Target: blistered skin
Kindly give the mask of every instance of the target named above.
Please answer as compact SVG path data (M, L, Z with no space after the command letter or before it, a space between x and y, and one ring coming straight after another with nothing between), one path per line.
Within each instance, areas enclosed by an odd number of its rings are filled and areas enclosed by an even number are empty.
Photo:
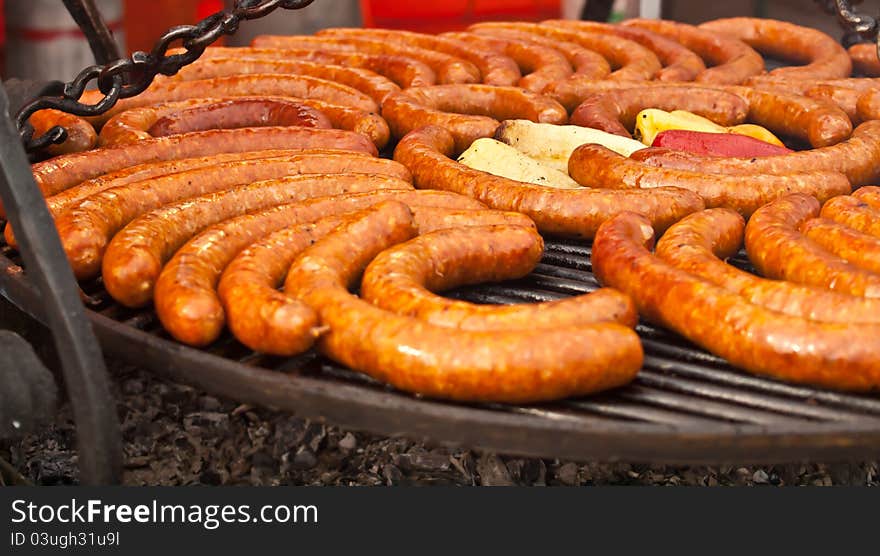
M737 125L744 122L749 111L749 105L741 96L723 91L706 89L696 94L693 88L671 86L667 87L636 88L615 90L590 96L577 107L572 114L570 123L586 127L590 127L627 137L631 136L630 130L635 129L637 113L647 108L655 108L663 110L684 110L701 115L723 126Z
M245 127L274 126L297 126L328 129L332 127L331 122L324 114L306 105L288 101L260 100L247 100L241 101L232 100L214 104L208 104L184 109L158 119L147 131L151 136L158 137L176 134L213 129L233 129Z
M778 313L750 303L744 298L684 271L674 268L651 253L649 249L653 241L653 230L645 217L631 213L621 213L604 224L598 233L592 249L593 271L603 284L617 288L632 297L641 315L677 332L711 352L750 372L793 382L844 390L867 391L880 388L880 352L878 342L880 326L873 324L822 323Z
M441 189L473 197L495 209L520 212L529 216L542 232L555 233L578 237L591 238L601 223L615 213L625 209L643 212L660 229L665 229L685 215L704 208L704 202L694 193L680 188L660 188L652 190L617 191L582 189L555 189L519 182L471 169L450 159L455 155L454 139L448 131L437 126L426 126L410 133L399 142L393 157L412 171L415 186L424 189Z
M801 233L829 252L856 266L880 274L880 239L827 219L815 218L807 221L801 226Z
M633 305L627 297L611 289L601 289L591 293L552 302L510 305L482 305L446 298L434 293L466 285L521 278L533 270L543 254L543 240L532 228L504 226L448 229L429 233L384 251L373 260L364 272L360 292L361 297L379 307L401 315L414 317L434 325L467 330L536 330L603 322L617 322L633 327L637 318Z
M449 130L454 136L457 150L464 151L477 138L492 137L500 124L499 120L522 119L543 123L564 124L568 118L566 110L552 99L514 87L497 87L485 85L438 85L432 87L412 88L391 97L383 105L383 114L396 138L402 137L413 130L426 125L439 125Z
M94 147L97 143L97 133L92 125L81 117L54 109L44 109L36 112L29 117L29 122L34 128L34 137L39 137L43 135L55 126L61 126L67 131L67 137L62 143L50 145L45 149L48 154L55 156L85 151Z
M874 77L880 76L880 59L878 59L877 48L876 44L872 43L866 43L853 45L847 50L854 68L857 72L867 76Z
M278 291L291 264L298 255L310 245L334 229L343 217L338 215L319 220L314 224L284 228L270 234L238 254L225 269L218 285L217 292L223 304L229 328L240 342L257 351L284 356L302 353L315 342L317 317L313 310L286 293ZM409 203L415 225L420 233L431 233L442 229L478 226L500 226L533 229L533 224L525 215L490 210L438 208Z
M158 317L168 332L178 340L191 345L204 346L217 339L223 328L225 316L215 288L222 272L236 254L264 236L280 229L362 209L387 199L394 199L413 205L460 209L480 209L486 206L468 197L437 191L396 191L386 190L326 197L278 206L226 220L204 230L181 247L163 269L154 289L154 302Z
M760 54L742 41L690 25L671 21L642 19L633 19L622 23L623 27L635 27L657 33L681 44L701 57L708 68L697 75L695 81L703 83L722 84L739 84L747 79L764 71L764 61Z
M674 267L742 296L751 303L778 312L815 321L846 323L880 323L880 299L865 298L842 294L816 287L805 286L783 281L760 278L726 263L726 259L736 254L742 244L745 225L744 218L733 210L720 208L706 210L687 216L664 233L656 244L656 255Z
M748 223L745 233L745 246L750 259L759 272L768 278L783 279L802 284L821 287L848 294L870 297L880 297L880 275L859 268L827 251L803 235L798 229L803 223L819 214L819 203L814 198L799 194L792 194L767 205L756 211Z
M740 39L764 55L804 65L778 68L771 71L771 75L785 76L794 79L824 79L848 77L853 69L849 55L835 39L821 31L777 20L744 17L718 19L701 24L698 28Z
M403 390L433 397L468 401L531 402L584 394L622 385L632 380L642 363L643 355L638 338L632 330L615 322L540 331L507 331L473 332L433 326L425 322L383 311L347 291L370 260L384 249L414 236L415 226L402 207L383 205L342 227L311 246L292 265L285 281L285 290L316 310L327 331L318 340L318 349L332 359Z
M854 194L853 196L842 196L833 198L824 204L821 211L821 217L828 219L869 235L880 238L880 208L872 206L866 201Z
M727 207L747 216L767 203L793 192L805 193L824 201L834 196L850 193L851 189L849 182L843 174L831 172L806 172L781 175L767 174L751 174L747 176L729 176L653 167L633 159L618 154L600 145L586 144L575 149L569 160L569 175L583 186L616 189L646 189L662 187L678 187L690 190L700 195L707 207Z

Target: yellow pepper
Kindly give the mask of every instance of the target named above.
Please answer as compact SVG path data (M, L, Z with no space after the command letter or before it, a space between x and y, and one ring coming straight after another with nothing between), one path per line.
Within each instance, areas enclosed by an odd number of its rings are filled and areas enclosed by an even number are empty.
M732 133L749 136L762 141L779 146L784 146L782 142L766 128L753 124L744 124L728 127L722 126L706 118L684 110L676 110L669 112L657 109L643 109L637 116L634 137L650 147L658 133L672 129L716 133Z

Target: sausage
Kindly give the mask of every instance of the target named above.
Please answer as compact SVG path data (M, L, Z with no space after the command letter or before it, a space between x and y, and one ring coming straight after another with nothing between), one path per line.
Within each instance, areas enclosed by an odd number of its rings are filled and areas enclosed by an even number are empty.
M386 248L415 235L414 225L404 206L385 204L350 222L308 248L292 265L285 280L285 290L316 310L327 330L318 340L318 350L338 362L403 390L428 396L467 401L530 402L584 394L625 384L635 376L642 363L643 355L638 338L631 329L616 323L603 323L538 331L466 331L434 326L419 320L384 311L349 293L347 287L373 257ZM352 238L359 238L352 252Z
M383 189L413 189L409 183L389 175L372 174L368 172L384 170L378 163L381 159L367 159L351 164L348 169L341 166L346 161L328 162L325 174L299 175L261 181L159 207L136 218L115 235L108 245L103 258L102 273L105 287L114 299L128 307L140 307L151 301L155 282L163 266L178 248L200 231L218 222L247 213L310 198L355 192L373 191Z
M399 55L425 63L435 72L438 83L476 83L480 81L480 70L470 62L455 56L429 49L400 44L399 42L374 39L346 37L342 38L327 36L288 36L263 35L253 38L252 47L281 49L300 48L322 50L335 50L347 52L392 55Z
M783 279L802 284L821 287L848 294L870 297L880 297L880 275L856 267L828 252L800 233L799 228L805 221L818 215L820 205L814 198L801 194L793 194L777 200L757 210L748 223L745 233L745 246L750 259L758 271L768 278Z
M43 135L55 126L61 126L67 131L67 137L62 143L49 145L45 150L49 155L55 156L85 151L94 147L97 143L97 133L90 123L78 116L54 109L44 109L36 112L29 117L29 122L34 128L34 137L39 137Z
M693 88L682 86L666 86L662 87L620 89L594 95L587 98L573 112L570 120L572 124L594 128L631 138L630 130L635 128L637 114L642 110L648 108L658 108L664 110L684 110L696 113L724 126L736 125L744 122L749 111L749 104L741 97L735 94L717 90L705 89L696 94Z
M319 220L316 224L284 228L270 234L236 255L223 272L217 287L217 293L223 304L229 328L241 343L257 351L279 355L291 355L302 352L309 348L317 336L316 331L317 317L312 310L289 295L278 291L293 260L307 247L334 229L340 222L340 215ZM528 218L519 214L488 210L460 210L410 205L414 221L421 234L452 227L471 226L505 225L504 230L521 223L523 229L535 227Z
M416 128L430 124L440 125L449 130L455 138L456 148L460 152L468 148L473 141L482 137L492 137L500 124L499 120L514 119L527 119L535 122L563 124L567 122L567 113L563 107L551 99L519 88L482 85L439 85L431 87L412 88L391 97L383 105L383 113L394 136L401 137Z
M590 21L557 19L542 22L542 24L555 26L594 33L615 35L640 44L654 53L664 67L653 77L659 81L674 82L683 82L692 81L700 73L706 69L705 65L699 56L679 43L647 30L637 28Z
M653 236L650 224L643 216L632 213L620 213L600 227L592 251L593 271L603 284L617 288L632 297L640 313L648 319L671 329L711 352L750 372L793 382L846 390L871 390L880 386L880 361L875 341L880 330L874 323L855 326L843 323L823 323L781 314L750 303L742 297L667 264L649 251Z
M880 323L880 299L864 298L842 294L820 288L800 285L788 282L760 278L726 263L726 259L736 254L742 244L745 225L743 217L729 208L710 209L689 215L674 225L657 241L656 255L670 265L744 297L749 302L774 311L815 321L846 323Z
M642 211L660 228L664 229L685 215L704 208L703 201L694 193L679 188L661 188L649 191L607 191L584 189L555 189L519 182L468 168L449 158L456 151L453 136L446 130L437 126L427 126L409 133L401 140L394 152L394 159L408 167L412 173L416 187L426 189L442 189L473 197L498 210L522 212L530 217L542 232L587 238L591 238L601 222L617 212L628 209Z
M880 76L880 60L878 60L877 47L876 43L863 43L853 45L849 47L848 52L853 66L856 72L860 74L872 77L876 77Z
M522 278L533 270L543 254L543 242L539 234L531 228L509 226L479 226L435 231L384 251L371 262L364 273L360 291L362 298L378 307L401 315L413 317L437 326L468 330L543 330L601 322L615 322L634 327L638 318L634 307L627 297L611 289L601 289L592 293L551 302L502 306L476 304L445 298L432 293L466 285Z
M830 200L823 205L820 216L874 237L880 238L880 211L869 205L866 201L855 196L840 196Z
M33 175L44 196L51 196L89 179L125 168L151 162L177 160L226 153L236 153L274 149L335 148L377 154L376 147L362 135L345 131L296 128L265 127L197 132L142 141L137 144L97 150L58 157L32 166Z
M853 192L853 196L864 202L874 209L880 210L880 187L876 186L864 186Z
M566 58L576 74L580 74L590 79L605 79L611 72L610 65L601 54L585 48L573 42L557 40L527 32L517 31L518 30L491 27L485 28L477 24L468 28L468 32L483 36L496 37L525 42L557 50Z
M703 199L707 207L727 207L747 216L766 203L792 192L806 193L824 201L834 196L851 192L851 187L846 177L839 173L825 172L809 172L780 175L764 174L753 174L744 179L739 176L728 176L652 167L614 152L600 145L586 144L575 149L569 160L569 175L583 186L616 189L644 189L660 187L678 187L697 192Z
M403 56L331 50L315 50L311 48L297 48L285 49L242 47L208 47L199 59L206 60L212 58L245 58L267 60L299 60L366 69L384 76L403 88L414 86L428 86L436 83L436 75L429 65L415 59Z
M818 100L823 100L834 103L849 116L854 125L864 121L857 114L857 101L863 93L880 87L880 80L869 78L855 78L820 80L798 80L790 78L766 75L749 78L746 84L751 87L780 92L785 92L803 95Z
M234 161L156 178L143 182L137 182L96 193L58 216L55 221L63 246L77 278L82 279L93 277L98 273L105 248L114 235L134 218L165 204L222 190L238 185L303 173L327 172L330 165L324 162L324 155L295 155L275 159ZM343 157L342 164L347 167L348 163Z
M483 51L472 47L465 43L445 37L412 32L408 31L377 29L330 28L321 30L316 34L320 37L329 36L341 38L359 38L376 39L389 42L393 44L404 44L441 52L466 60L478 68L481 74L482 82L489 85L508 86L516 85L521 76L519 69L515 62L507 56Z
M212 104L205 104L183 109L161 117L146 131L150 136L159 137L183 133L213 129L233 129L245 127L276 126L298 126L327 129L332 127L331 122L324 114L308 106L296 102L264 99L232 99Z
M644 163L655 166L691 170L716 174L745 175L756 173L768 173L779 174L809 171L830 171L844 173L854 187L880 181L880 136L880 119L862 123L855 129L849 139L830 146L791 153L785 155L751 158L725 158L693 155L684 153L663 153L655 151L641 155Z
M856 113L859 120L864 121L880 119L880 90L870 90L862 93L858 98L856 104Z
M216 340L223 328L225 316L215 288L222 272L237 253L261 238L277 230L304 223L314 222L322 218L362 209L387 199L396 199L411 205L443 207L461 209L486 208L481 203L469 198L444 192L428 191L377 191L365 193L332 196L279 206L230 219L207 228L180 248L162 270L154 290L154 302L157 314L165 329L179 341L196 346L204 346Z
M555 49L521 40L458 32L456 33L446 33L441 36L460 41L485 51L492 51L509 57L517 64L523 76L518 80L517 85L535 93L542 91L549 83L568 76L573 72L572 67L564 55Z
M759 18L735 17L714 20L699 25L700 29L737 38L763 54L775 58L804 65L793 67L783 67L772 70L770 75L778 75L798 79L815 79L844 78L849 76L852 70L852 64L846 51L835 39L821 31L777 20Z
M803 235L831 253L856 266L880 274L880 239L863 233L834 221L822 218L815 218L806 221L801 226L800 230Z
M656 56L648 49L635 42L612 35L605 35L565 29L553 26L522 22L486 22L473 25L470 29L500 29L520 31L563 41L572 42L599 53L606 59L614 70L608 78L625 81L641 81L651 79L662 67Z

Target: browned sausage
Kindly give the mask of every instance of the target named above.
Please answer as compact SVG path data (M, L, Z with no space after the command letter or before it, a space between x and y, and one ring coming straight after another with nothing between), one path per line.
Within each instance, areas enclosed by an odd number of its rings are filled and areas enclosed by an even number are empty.
M662 81L675 82L693 81L696 76L706 69L705 65L699 56L679 43L647 30L604 23L588 21L558 19L541 22L543 24L602 34L612 34L638 43L652 51L664 67L656 74L655 79Z
M330 231L341 221L339 215L319 220L315 225L288 227L272 233L241 252L227 266L218 284L217 292L223 304L229 328L240 342L254 350L279 355L292 355L307 350L316 338L316 315L307 307L289 295L278 291L292 262L305 248ZM524 224L526 228L535 228L530 220L522 214L488 210L460 210L410 205L414 221L421 234L452 227L471 226L502 225L507 229L512 225Z
M554 39L575 43L601 54L610 64L613 70L609 78L623 81L632 80L638 81L651 79L662 67L658 59L651 51L637 43L617 36L571 30L545 25L521 22L486 22L473 25L472 30L504 29L525 32Z
M507 56L479 50L459 41L444 37L406 31L378 29L329 28L321 30L316 34L320 37L328 36L346 39L351 38L359 38L376 39L389 42L393 44L403 44L442 52L468 61L478 68L482 77L482 82L489 85L514 86L522 76L515 62Z
M643 211L659 229L664 229L685 215L705 207L702 200L694 193L679 188L664 188L647 191L608 191L584 189L555 189L523 183L471 169L449 158L455 154L454 139L448 131L437 126L426 126L410 133L399 142L393 157L409 168L413 175L415 185L420 188L448 190L473 197L496 209L521 212L533 219L540 231L588 238L592 237L601 222L617 212L626 209Z
M623 212L607 222L600 228L592 249L593 271L603 284L614 287L630 295L643 316L675 331L713 353L750 372L794 382L847 390L871 390L880 386L880 357L876 348L876 339L880 329L876 324L851 325L842 323L823 323L785 315L752 304L742 297L669 265L649 252L654 233L644 216Z
M848 50L849 55L854 68L858 73L872 77L876 77L880 76L880 60L878 60L877 45L873 43L864 43L850 46Z
M307 199L339 194L387 189L413 189L409 183L389 175L369 174L375 170L383 170L377 162L392 162L379 159L367 159L351 163L349 168L338 167L331 161L327 161L327 171L332 173L291 176L257 182L159 207L136 218L115 235L108 245L102 262L102 274L107 291L119 302L130 307L144 306L151 301L155 282L163 266L179 247L203 229L224 220L250 212Z
M829 252L856 266L880 274L880 238L877 238L831 220L822 218L815 218L806 221L801 226L800 231L809 239Z
M645 189L661 187L678 187L694 191L702 197L708 207L728 207L746 216L751 215L755 210L769 202L792 192L806 193L824 201L836 195L846 194L851 191L851 186L844 175L831 172L809 172L780 175L766 174L753 174L746 177L720 175L652 167L614 152L600 145L586 144L575 149L569 160L569 173L574 180L585 186L616 189Z
M322 323L329 330L318 339L318 349L334 360L401 389L429 396L474 401L519 402L546 400L592 392L624 384L633 378L641 365L643 356L638 338L631 329L616 323L605 323L538 331L466 331L434 326L419 320L383 311L349 293L347 289L372 258L384 249L415 234L415 227L405 205L381 206L341 227L306 250L292 265L285 281L285 290L316 310ZM358 238L353 250L353 238Z
M821 287L844 293L869 297L880 297L880 275L856 267L826 251L802 234L799 229L803 222L818 215L820 205L814 198L800 194L792 194L766 205L754 213L746 228L745 237L746 250L754 266L766 277L789 280L797 283Z
M449 130L455 138L456 147L460 152L468 148L473 141L479 138L493 136L502 119L526 119L536 122L563 124L567 122L567 113L563 107L551 99L519 88L484 85L438 85L432 87L412 88L391 97L383 104L383 113L395 137L401 137L414 129L431 124L439 125Z
M880 90L871 90L861 93L856 102L856 113L860 121L876 120L880 118Z
M339 162L325 162L325 155L294 155L273 159L236 161L159 177L145 182L137 182L103 191L90 196L57 217L55 222L64 248L76 276L81 279L93 277L98 273L106 246L115 234L136 217L165 204L222 190L238 185L303 173L324 173L331 167L339 167ZM349 162L342 158L341 165L349 168ZM360 157L352 162L358 165Z
M880 211L871 206L865 201L855 196L840 196L830 200L823 205L821 212L822 217L844 225L861 232L875 237L880 238Z
M673 266L739 295L754 304L789 315L817 321L847 323L880 323L880 299L864 298L842 294L820 288L800 285L788 282L760 278L726 263L726 259L736 254L742 244L745 225L743 217L731 209L710 209L689 215L666 231L656 244L656 255Z
M263 35L253 39L252 47L283 49L297 48L391 55L399 55L425 63L433 70L439 83L476 83L480 81L480 70L469 61L445 53L425 48L421 48L383 40L351 37L341 38L329 36L285 36Z
M694 89L686 86L667 86L665 87L635 88L614 90L588 97L573 112L571 118L572 124L599 129L607 132L629 137L636 124L636 116L642 110L648 108L658 108L664 110L686 110L706 117L723 126L730 126L743 123L749 111L749 105L741 96L720 90L705 89L696 94Z
M742 41L686 24L662 20L635 19L624 22L623 26L633 26L659 34L678 42L701 57L709 68L698 74L695 80L699 82L721 84L738 84L750 77L762 73L764 69L764 62L761 55Z
M429 322L433 325L468 330L540 330L602 322L618 322L634 328L637 318L634 307L627 297L611 289L601 289L592 293L552 302L503 306L481 305L445 298L432 293L467 285L521 278L533 270L543 254L543 241L536 231L524 227L494 226L488 229L480 227L448 229L430 233L384 251L373 260L364 272L360 292L361 297L383 309Z
M387 199L396 199L411 205L443 207L463 209L486 208L481 203L469 198L444 192L430 191L377 191L366 193L333 196L279 206L263 211L236 217L209 227L180 248L162 270L154 290L154 302L159 319L172 336L185 343L200 346L207 345L216 339L222 331L225 317L215 287L226 265L243 249L263 237L277 230L302 223L313 222L322 218L362 209Z
M880 187L876 186L864 186L853 192L853 196L866 203L872 208L880 210Z
M97 143L97 133L90 123L78 116L54 109L46 109L35 112L29 119L29 123L34 127L34 137L40 137L55 126L61 126L67 131L67 138L61 143L48 146L45 151L50 155L54 156L85 151L94 147Z
M780 92L785 92L804 95L819 100L823 100L834 103L849 116L854 125L864 121L857 114L857 100L866 92L880 87L880 80L869 78L855 78L820 80L804 79L794 79L786 77L763 75L751 78L747 82L748 86Z
M804 65L796 67L783 67L772 70L770 74L796 78L823 79L849 77L853 66L845 49L833 38L821 31L777 20L745 17L736 17L713 20L702 24L698 28L711 32L733 37L741 40L764 55Z

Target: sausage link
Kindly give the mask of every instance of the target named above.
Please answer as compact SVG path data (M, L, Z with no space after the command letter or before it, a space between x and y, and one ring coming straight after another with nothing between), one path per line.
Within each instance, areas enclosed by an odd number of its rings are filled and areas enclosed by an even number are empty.
M880 90L872 90L861 93L856 102L856 113L859 120L864 121L880 119Z
M603 322L617 322L631 327L635 326L637 315L631 301L625 296L611 289L601 289L589 294L551 302L502 306L476 304L445 298L433 293L467 285L521 278L533 270L543 254L543 241L536 231L530 228L506 226L449 229L433 232L384 251L371 262L364 273L360 291L361 297L382 309L428 322L433 325L464 330L539 330Z
M156 280L163 266L178 248L202 230L221 221L250 212L311 198L340 194L389 189L413 189L409 183L394 177L368 173L382 170L376 159L367 159L347 168L327 160L327 174L299 175L261 181L159 207L136 218L115 235L108 245L102 262L102 273L105 287L114 299L129 307L140 307L151 301Z
M638 28L588 21L558 19L544 21L542 24L601 34L611 34L640 44L654 53L664 67L653 77L659 81L674 82L684 82L693 81L696 76L707 68L699 56L679 43L653 32Z
M387 199L395 199L413 206L429 206L462 209L485 208L481 203L469 198L444 192L430 191L393 191L389 190L327 197L279 206L230 219L207 228L180 248L162 270L154 290L154 302L159 319L170 334L180 341L191 345L204 346L214 341L221 333L226 318L215 288L223 270L240 251L266 235L283 228L316 221L322 218L362 209Z
M780 175L766 174L751 174L747 178L652 167L645 164L618 154L600 145L586 144L575 149L569 160L569 173L574 180L585 186L615 189L645 189L661 187L678 187L694 191L702 197L707 207L726 207L748 216L765 204L792 192L806 193L824 201L834 196L849 193L852 188L844 175L830 172L809 172Z
M567 113L563 107L551 99L519 88L482 85L439 85L431 87L412 88L391 97L383 105L383 113L395 137L402 137L414 129L431 124L439 125L449 130L455 138L456 147L460 153L468 148L473 141L482 137L492 137L500 124L499 120L512 119L526 119L536 122L563 124L567 122Z
M768 278L783 279L798 283L825 288L844 293L869 297L880 297L880 275L856 267L828 252L800 233L799 228L805 221L818 215L820 205L814 198L800 194L792 194L768 204L755 212L747 225L745 233L745 246L750 259L758 271Z
M828 219L816 218L805 221L801 226L800 230L803 235L831 253L856 266L875 273L880 273L880 239L853 229L849 227Z
M93 148L97 143L97 133L92 125L81 117L54 109L46 109L35 112L29 119L29 123L34 127L34 137L40 137L55 126L62 126L67 131L67 138L61 143L48 146L45 151L51 156L55 156L85 151Z
M707 210L687 216L664 233L656 244L656 255L670 265L744 297L750 303L789 315L816 321L847 323L880 323L880 299L863 298L839 293L820 288L800 285L788 282L760 278L726 263L726 259L736 254L742 244L745 225L743 217L731 209L720 208Z
M715 33L687 24L663 20L633 19L622 23L623 27L636 27L656 33L678 42L701 57L708 68L697 75L695 81L704 83L725 84L738 84L755 75L761 74L764 70L764 61L760 54L740 40Z
M764 55L804 65L793 67L783 67L772 70L770 75L777 75L800 79L815 79L844 78L849 76L852 70L852 64L846 51L835 39L821 31L777 20L745 17L736 17L713 20L699 25L700 29L736 38L744 42Z
M563 234L578 237L591 238L602 221L622 210L635 210L644 212L658 228L664 229L685 215L704 208L703 201L694 193L679 188L662 188L649 191L608 191L584 189L555 189L523 183L471 169L448 158L456 152L453 136L445 129L435 126L426 126L410 133L399 142L393 158L408 167L413 174L414 182L417 188L447 190L475 198L498 210L522 212L530 217L542 232Z
M603 284L617 288L632 297L640 313L648 319L671 329L748 372L800 383L845 390L867 391L880 387L880 356L877 349L878 324L851 325L844 323L823 323L781 314L752 304L742 297L667 264L649 251L653 236L650 224L643 216L631 213L621 213L602 225L592 248L593 271Z
M630 130L635 128L637 113L646 108L658 108L664 110L685 110L696 113L724 126L736 125L744 122L749 111L749 105L742 97L725 91L706 89L695 95L693 88L682 86L666 86L662 87L620 89L594 95L583 101L573 112L570 120L572 124L594 128L631 138Z
M855 196L839 196L828 201L823 205L820 216L874 237L880 238L880 211L870 205L865 201Z
M334 360L404 390L429 396L471 401L519 402L547 400L592 392L625 384L635 376L642 363L643 355L638 338L631 329L616 323L605 323L538 331L465 331L439 327L381 310L349 293L347 289L371 259L385 248L414 235L414 226L399 207L385 205L341 227L306 250L291 267L285 282L285 290L316 310L322 323L329 330L318 339L318 349ZM352 253L353 237L358 240Z
M880 60L878 60L877 47L875 43L864 43L850 46L848 50L848 54L855 70L860 74L872 77L880 77Z
M866 203L873 209L880 210L880 187L876 186L864 186L853 192L853 196Z

